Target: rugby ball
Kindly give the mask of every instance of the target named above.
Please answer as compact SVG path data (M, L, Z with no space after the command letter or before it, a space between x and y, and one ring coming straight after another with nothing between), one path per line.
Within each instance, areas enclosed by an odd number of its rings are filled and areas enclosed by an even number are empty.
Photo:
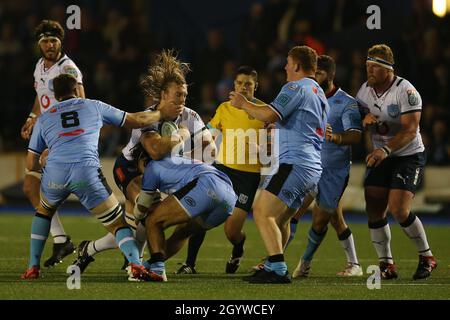
M170 137L174 131L178 130L178 127L174 122L170 121L164 121L161 126L161 136L166 137Z

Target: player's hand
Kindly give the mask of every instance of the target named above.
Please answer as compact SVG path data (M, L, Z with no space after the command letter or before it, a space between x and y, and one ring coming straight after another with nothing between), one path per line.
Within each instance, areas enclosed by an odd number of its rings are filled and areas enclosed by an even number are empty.
M377 167L387 156L386 152L382 149L381 148L373 150L366 158L366 161L367 167Z
M162 113L161 114L162 119L167 120L172 120L178 117L182 112L184 107L183 106L183 105L176 104L172 102L168 104L164 106L163 106L158 110Z
M333 131L331 125L327 123L326 126L326 141L330 141L333 142Z
M231 91L229 95L231 105L239 109L242 109L247 100L242 94L234 91Z
M178 130L177 131L177 135L178 133L181 137L183 141L190 139L191 135L189 130L188 130L186 126L180 125Z
M370 113L369 113L364 117L363 122L363 127L366 128L368 126L376 124L378 121L376 116Z
M48 148L47 150L46 148L42 153L39 159L39 163L43 169L44 166L45 167L49 152Z
M29 140L32 133L33 128L36 122L37 118L28 118L23 126L22 125L21 132L21 137L26 140Z

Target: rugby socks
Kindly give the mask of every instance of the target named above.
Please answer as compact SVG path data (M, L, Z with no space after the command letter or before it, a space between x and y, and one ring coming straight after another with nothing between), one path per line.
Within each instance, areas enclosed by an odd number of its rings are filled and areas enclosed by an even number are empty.
M347 261L353 264L359 264L356 253L353 236L351 230L348 228L338 235L338 237L346 255Z
M147 239L146 230L144 225L140 223L138 223L135 233L135 238L137 243L141 261L143 258L145 248L147 243Z
M128 261L135 264L141 265L139 257L139 251L135 239L134 239L132 230L128 227L124 227L117 230L115 234L116 242L117 240L117 245L124 254Z
M190 237L188 245L188 255L186 261L186 265L190 266L191 267L195 267L195 265L198 253L203 242L206 234L206 230L203 230L196 233Z
M327 227L322 233L318 233L311 227L309 231L308 238L308 242L306 250L302 258L304 261L308 261L308 262L312 261L314 254L318 248L325 237L328 229Z
M88 253L91 257L98 253L106 250L113 249L117 248L116 238L112 233L108 233L103 237L94 241L91 241L88 246Z
M244 250L244 244L246 239L246 235L244 233L243 238L238 244L233 245L232 255L231 259L240 258L243 256Z
M56 211L51 220L50 232L53 237L54 244L58 244L65 243L67 240L66 234L62 224L59 218L59 214Z
M284 260L284 255L282 254L276 254L278 255L273 255L268 257L264 266L264 269L269 272L272 271L281 276L285 276L287 272L287 266ZM267 262L269 266L267 269L266 266Z
M412 213L410 213L408 217L404 222L400 223L401 226L406 235L413 241L417 248L420 255L425 256L432 256L432 253L428 244L426 234L422 223L419 218Z
M388 263L393 264L393 260L390 246L391 234L388 222L386 218L372 223L368 222L371 239L377 253L379 261L387 262Z
M145 262L144 265L145 268L156 273L156 274L161 275L165 272L165 266L164 257L163 253L159 252L151 255L151 259Z
M284 250L286 250L291 241L294 239L296 233L299 220L295 218L291 218L290 223L290 235L285 247Z
M50 231L51 218L36 212L32 222L31 230L30 253L30 257L28 267L31 268L34 266L39 266L41 257L44 247L45 243Z

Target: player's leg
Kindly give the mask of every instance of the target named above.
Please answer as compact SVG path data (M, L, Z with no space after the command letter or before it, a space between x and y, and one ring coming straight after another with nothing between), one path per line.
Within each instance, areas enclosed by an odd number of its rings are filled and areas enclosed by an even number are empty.
M53 266L61 262L63 258L75 251L75 246L71 241L69 236L67 236L59 218L59 214L55 212L51 221L50 233L53 237L54 244L53 247L53 252L50 258L44 262L44 266L47 267ZM39 205L40 199L40 185L41 173L33 171L26 171L23 186L23 191L35 209Z
M186 223L181 224L177 225L174 231L171 235L166 242L166 252L165 250L166 259L170 258L180 251L186 242L191 237L202 233L206 233L206 229L197 221L199 219L192 219ZM197 272L188 272L192 274Z
M391 233L388 221L386 216L387 214L387 209L389 189L380 187L370 186L366 186L365 191L366 211L368 215L368 222L371 240L374 247L377 253L382 277L384 279L392 279L397 278L396 266L394 264L390 245L391 237Z
M291 282L287 275L287 266L284 259L283 235L280 226L277 222L284 221L285 217L291 218L293 213L301 206L305 196L315 189L320 178L321 171L317 170L309 170L305 168L289 164L281 164L276 174L267 178L264 183L261 191L253 206L254 218L263 240L268 254L263 270L254 274L253 277L247 278L251 283L289 283Z
M68 180L68 171L61 168L46 168L46 173L42 176L43 182L41 186L40 201L36 209L36 213L32 222L30 248L30 257L27 271L22 275L22 279L34 279L39 277L40 263L41 256L44 248L45 243L50 231L51 219L57 208L69 195L69 191L64 188Z
M131 229L126 223L121 205L112 193L102 202L89 210L101 222L108 232L114 235L117 245L129 262L131 280L158 281L163 281L163 279L157 275L147 271L141 263L139 255L139 251ZM84 199L80 199L86 207L91 201Z
M343 276L362 276L363 272L358 260L357 256L354 242L353 235L350 229L346 223L343 214L342 201L340 201L337 209L335 214L331 215L330 222L337 234L339 240L344 250L347 260L347 264L343 271L340 272L336 275Z
M411 205L414 194L411 191L395 189L390 191L389 198L389 207L390 211L398 222L399 222L405 234L410 238L417 248L419 255L419 263L416 271L413 277L415 280L429 277L432 271L437 267L437 263L431 251L423 225L420 219L411 212Z
M314 199L314 197L312 194L308 194L305 198L301 206L296 212L292 218L291 218L289 226L290 230L290 234L286 243L285 244L285 250L286 250L288 246L295 236L297 230L298 224L300 217L304 215L307 211Z
M166 242L164 230L172 226L188 222L192 217L176 197L177 196L172 195L165 199L154 209L152 213L147 216L145 220L145 224L147 233L147 238L151 255L151 259L147 261L146 266L150 270L159 274L167 281L165 274L166 246Z
M231 255L226 265L225 272L228 273L235 273L239 266L244 253L244 244L246 240L246 236L243 230L244 225L248 214L251 210L255 197L256 192L260 183L261 178L259 173L250 172L246 172L229 168L222 165L216 165L217 168L227 174L232 182L234 190L238 198L232 215L226 220L224 227L225 234L233 246Z
M424 153L418 153L413 155L402 157L396 159L392 173L391 188L389 195L389 210L402 227L404 232L414 242L419 254L419 263L413 279L421 279L429 277L431 272L438 266L428 244L427 237L424 228L420 219L411 212L411 206L415 191L422 178L425 161Z
M73 169L71 177L73 181L86 181L86 186L73 186L71 190L79 198L81 203L92 213L115 238L118 247L127 258L130 263L131 272L133 277L138 280L156 280L161 278L155 274L152 274L146 271L142 265L139 256L139 251L131 229L126 223L125 220L122 207L113 194L104 177L100 168L94 167L78 167Z
M292 275L292 278L308 277L312 261L315 253L319 247L326 235L328 228L327 226L330 219L330 213L320 208L317 203L313 206L312 214L312 218L313 218L311 227L308 233L308 241L306 249Z
M244 244L246 239L246 235L243 231L243 227L247 216L247 212L243 209L236 206L233 210L232 215L226 220L224 224L224 228L225 234L233 246L232 252L231 256L226 265L225 269L226 273L235 273L240 265L240 261L243 255L244 251Z
M47 200L43 196L42 205L41 203L37 206L35 215L32 222L31 229L30 252L28 267L24 274L20 275L22 279L35 279L39 277L40 273L40 261L43 250L50 231L51 218L56 210L56 207L49 205Z
M142 178L133 165L122 156L116 159L116 161L113 172L115 181L124 194L126 199L125 208L125 213L127 222L134 222L133 208L135 199L139 195ZM113 233L108 233L101 238L94 240L83 240L78 247L78 254L77 259L73 263L79 267L82 272L86 269L89 264L95 261L94 256L99 253L108 250L117 248L116 240ZM145 245L145 241L144 244L138 242L139 250L141 253ZM140 239L146 239L145 231L142 236L142 229L139 233ZM136 228L135 223L132 223L131 226ZM127 261L124 263L128 265Z
M378 166L374 168L367 168L366 177L364 183L364 191L366 206L366 212L368 216L368 222L371 240L374 247L377 253L380 267L381 275L383 279L394 279L398 277L393 259L390 245L391 237L391 233L387 218L387 210L389 194L389 190L391 183L391 175L393 170L392 163L393 158L387 158Z
M197 272L195 268L197 257L201 246L203 242L206 235L206 230L202 229L197 231L189 238L187 256L186 260L180 267L176 272L176 274L196 274Z

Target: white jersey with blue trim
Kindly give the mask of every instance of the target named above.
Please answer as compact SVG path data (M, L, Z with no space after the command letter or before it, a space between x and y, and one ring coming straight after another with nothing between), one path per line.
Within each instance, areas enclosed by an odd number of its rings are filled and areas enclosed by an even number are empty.
M53 79L61 74L69 74L75 77L77 81L77 83L82 84L82 75L76 64L65 54L51 67L46 70L44 63L44 59L42 58L37 62L34 73L34 85L40 106L41 114L47 111L54 104L58 102L54 96L53 83Z
M322 89L314 79L310 78L302 78L301 80L289 82L285 84L276 98L269 106L274 110L280 119L276 124L277 131L274 137L279 144L279 163L293 164L314 169L321 170L321 150L325 135L325 127L327 120L329 110L329 106L325 95Z
M339 88L327 98L330 109L327 122L331 125L333 133L343 133L351 130L362 131L362 126L361 117L357 103L355 99ZM351 162L351 145L338 145L329 141L325 141L322 148L321 158L323 167L334 168L339 168L348 167Z
M123 126L126 118L126 112L123 111L97 100L84 99L80 98L73 98L58 103L52 106L49 111L41 115L36 122L32 135L30 139L28 151L38 154L41 154L47 147L50 151L48 156L46 166L78 163L85 165L100 166L98 151L98 143L101 127L105 124L109 124L117 126Z
M227 175L211 165L202 162L197 160L179 156L174 156L172 157L167 157L161 160L154 161L150 161L147 165L144 172L142 182L142 190L147 191L156 191L157 189L168 194L172 194L186 185L195 179L205 175L211 174L216 176L227 182L232 187L232 183Z
M186 107L184 107L181 115L176 118L174 121L179 127L180 124L186 126L191 134L192 135L202 131L205 127L205 125L198 113L191 109ZM122 149L122 153L126 159L130 161L134 160L132 155L132 151L135 146L139 143L142 133L147 132L156 132L160 134L161 125L165 121L161 121L151 124L151 125L141 129L133 129L131 135L130 139L126 146ZM153 112L157 110L157 105L153 105L144 110L147 112ZM186 147L184 152L190 152Z
M414 112L421 112L422 106L422 101L420 95L411 83L406 79L396 76L390 88L384 92L380 97L373 88L369 86L367 82L362 85L358 93L356 98L362 110L363 114L371 113L376 116L378 121L376 125L370 128L371 139L374 148L380 148L384 146L396 136L401 131L401 115ZM406 156L425 151L420 133L420 129L418 126L416 136L413 140L403 147L392 152L391 156Z

